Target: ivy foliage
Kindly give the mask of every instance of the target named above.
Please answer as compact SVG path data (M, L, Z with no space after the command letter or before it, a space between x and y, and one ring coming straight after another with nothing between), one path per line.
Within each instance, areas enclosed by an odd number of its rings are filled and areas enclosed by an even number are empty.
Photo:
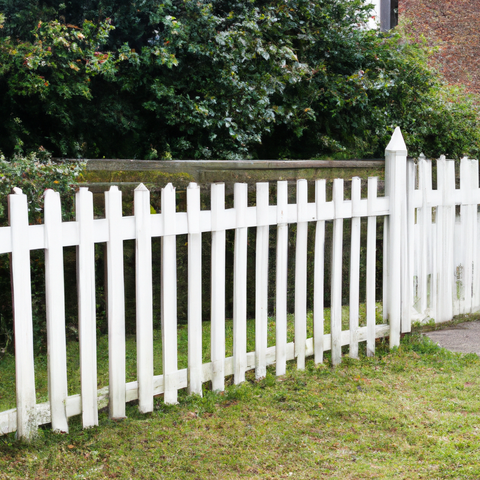
M0 34L0 128L7 134L0 136L0 149L9 156L15 149L29 151L41 145L58 156L71 157L161 158L265 158L380 157L395 126L401 126L412 154L459 156L463 154L477 155L479 146L478 108L460 91L444 85L427 66L425 50L395 33L383 34L365 28L372 9L361 0L208 0L136 0L0 0L0 10L5 18Z

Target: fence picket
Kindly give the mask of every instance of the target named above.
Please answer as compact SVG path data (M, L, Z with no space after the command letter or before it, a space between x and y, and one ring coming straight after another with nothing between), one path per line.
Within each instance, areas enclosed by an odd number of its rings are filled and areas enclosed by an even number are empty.
M314 271L314 363L318 364L323 362L323 354L325 349L324 342L324 268L325 246L325 220L321 220L326 200L326 180L317 180L315 183L316 218L317 218L315 234Z
M288 183L280 180L277 184L277 240L276 263L276 307L275 311L276 317L276 376L284 375L286 371L287 339L287 279L288 257L288 225L287 220L288 198Z
M30 253L28 243L28 213L27 198L20 188L14 188L14 193L8 196L9 216L9 221L11 228L11 244L12 248L11 261L13 313L14 311L16 392L17 410L17 433L19 438L28 440L36 435L37 429L35 381L34 369L33 330L31 295Z
M295 355L297 358L297 368L301 370L305 369L306 338L307 310L307 261L308 217L307 213L308 193L308 185L306 180L297 180L297 188L296 192L297 196L297 230L296 241L295 264Z
M352 180L351 191L352 209L351 232L351 246L350 269L349 313L350 344L349 349L349 356L352 358L358 358L358 338L359 316L359 290L360 268L360 251L361 229L360 209L361 195L361 179L355 176Z
M98 424L97 385L96 336L95 270L95 247L93 235L94 226L93 211L93 194L86 188L80 188L76 195L76 217L79 227L79 244L77 250L78 298L79 326L80 362L81 386L82 417L84 429Z
M44 217L45 229L45 276L46 298L47 333L48 375L49 395L52 427L52 431L68 432L68 424L66 408L67 390L67 372L66 349L64 275L62 234L62 223L60 194L49 189L45 193Z
M466 156L460 160L460 187L462 199L461 211L462 233L462 237L464 244L463 282L464 305L461 313L471 313L472 309L472 279L473 271L472 267L474 257L473 252L474 246L473 242L474 236L474 231L475 215L471 201L472 175L471 166L471 162Z
M399 346L400 341L401 309L402 302L401 275L402 236L403 218L405 214L406 170L407 149L399 127L397 127L386 149L385 195L390 197L390 212L388 228L388 235L385 239L389 242L388 249L388 266L387 270L388 294L388 315L390 326L390 347Z
M366 278L366 306L367 328L367 347L366 345L367 356L373 356L375 353L375 337L376 315L376 300L375 295L376 281L376 274L375 270L376 262L376 226L377 218L374 214L375 205L377 198L377 187L378 183L376 177L372 177L368 179L368 194L367 203L368 207L367 234L367 260L366 269L367 273Z
M126 386L126 374L125 357L126 353L125 338L125 305L124 282L124 270L122 228L122 193L116 186L112 186L109 191L105 192L105 214L108 221L109 237L106 248L107 260L107 299L109 366L109 412L110 418L125 418Z
M177 392L176 373L178 368L177 355L177 270L176 247L176 198L175 189L170 182L162 191L161 204L164 229L164 235L162 239L161 267L162 277L161 282L162 302L162 316L161 320L162 330L162 352L164 383L164 401L168 404L177 403Z
M247 233L246 218L248 195L248 184L235 184L234 191L234 206L236 217L234 256L234 272L233 325L233 349L234 383L237 384L242 383L245 379L245 373L247 366L247 351L246 322L247 318L246 305L247 300L246 296L247 276Z
M342 267L343 245L343 224L342 207L344 199L344 188L343 179L335 179L333 185L333 197L335 212L335 218L333 222L332 261L331 296L331 348L332 364L335 365L341 363L341 343L342 321Z
M439 278L438 285L438 296L436 321L441 322L450 320L453 316L453 296L451 279L454 274L453 256L455 215L452 191L455 187L454 168L453 171L453 178L451 174L454 166L453 161L447 161L443 155L437 162L437 188L440 193L441 204L437 208L437 242L439 247L437 251L437 262L439 266L438 274Z
M211 249L212 260L211 275L211 350L212 372L212 391L224 391L225 339L225 268L226 238L224 221L225 203L225 184L211 184L211 191L212 244Z
M193 394L202 395L202 280L201 270L202 268L202 237L200 231L200 187L195 183L190 183L187 189L187 210L188 228L189 232L188 237L188 393Z
M153 306L152 277L152 244L150 202L150 193L144 185L140 184L134 191L134 203L136 250L136 327L137 353L137 369L139 412L144 413L153 412Z
M257 183L256 218L257 227L256 250L256 274L255 278L256 286L255 341L255 375L258 380L266 376L266 358L267 344L268 322L268 279L269 227L268 225L269 183Z

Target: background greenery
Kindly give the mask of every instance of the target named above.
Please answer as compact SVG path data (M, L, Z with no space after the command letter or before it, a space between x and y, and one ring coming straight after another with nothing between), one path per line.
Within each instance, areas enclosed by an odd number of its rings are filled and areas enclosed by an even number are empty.
M408 41L398 32L381 33L364 28L372 11L359 0L223 1L146 0L142 1L84 0L0 0L4 21L0 34L0 131L0 148L8 157L16 150L31 151L42 145L56 156L72 157L161 158L252 158L381 157L395 125L402 128L411 154L461 156L478 154L478 109L464 93L446 85L426 66L427 49Z

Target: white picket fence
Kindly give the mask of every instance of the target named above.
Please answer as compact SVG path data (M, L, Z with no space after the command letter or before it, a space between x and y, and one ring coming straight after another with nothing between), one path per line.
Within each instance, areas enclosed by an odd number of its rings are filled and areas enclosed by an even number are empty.
M21 438L31 438L40 424L51 423L54 431L68 431L68 417L81 414L84 428L98 425L98 409L108 403L111 418L124 418L126 401L138 400L140 412L153 412L155 395L163 394L165 403L176 403L179 388L201 395L203 382L211 381L213 390L223 390L226 376L233 375L235 384L245 381L245 372L254 368L257 379L265 376L267 365L275 364L277 376L285 373L287 360L296 359L298 368L305 368L305 357L313 355L316 363L323 361L323 353L330 350L333 364L341 363L342 346L349 345L349 356L358 357L358 343L366 341L367 355L374 355L376 338L389 336L390 347L399 345L400 331L409 332L411 318L420 318L434 311L444 320L459 311L471 311L478 302L477 239L478 163L463 159L461 190L455 190L453 162L443 159L439 160L438 191L431 188L431 163L421 158L419 164L420 189L415 187L416 165L410 160L399 128L386 149L385 197L377 196L377 178L369 178L366 199L361 196L361 178L353 178L350 199L344 198L343 179L334 180L332 201L326 201L326 180L315 181L315 203L308 203L306 180L297 181L296 204L288 204L288 182L277 183L277 205L269 205L269 183L256 184L256 206L248 207L247 184L234 185L234 207L226 210L224 184L211 184L211 211L200 210L200 187L191 183L187 190L187 212L176 212L175 190L170 184L162 190L161 214L150 213L150 193L142 184L134 191L134 216L122 217L122 195L116 186L105 193L105 219L94 219L92 193L81 187L76 195L76 221L62 223L59 194L49 190L45 195L44 225L29 225L27 199L18 188L9 198L10 226L0 228L0 254L11 253L12 283L15 330L16 409L0 412L0 433L16 431ZM49 402L36 404L34 370L30 265L30 250L45 250ZM77 246L77 273L81 395L67 395L63 247ZM107 244L109 367L109 386L97 391L94 246L101 241ZM126 383L123 240L134 240L136 244L136 311L137 381ZM188 368L179 370L177 359L177 322L176 235L188 234ZM161 237L161 291L162 375L153 375L152 237ZM202 235L211 231L211 362L202 363ZM233 356L225 358L225 258L226 230L235 230L234 263ZM247 352L246 332L247 310L247 228L256 226L255 351ZM270 225L277 227L276 266L276 345L267 348L268 258ZM287 277L288 225L296 222L294 342L287 343ZM385 324L375 325L376 217L384 217L383 307ZM351 219L351 250L349 286L349 330L342 330L342 249L344 219ZM326 221L334 221L331 278L331 333L324 334L324 262ZM367 217L366 327L359 327L361 217ZM315 222L314 279L307 279L307 223ZM314 337L307 338L307 281L314 282ZM455 237L459 232L469 241L459 258L454 254ZM461 204L462 227L455 228L455 204ZM462 288L456 282L455 261L462 264ZM432 219L432 207L436 208L435 223Z

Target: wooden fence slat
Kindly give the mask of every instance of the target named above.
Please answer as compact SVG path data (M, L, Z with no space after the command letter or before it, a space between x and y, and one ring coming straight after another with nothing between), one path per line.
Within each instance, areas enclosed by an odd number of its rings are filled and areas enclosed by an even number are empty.
M202 280L202 237L200 231L200 187L195 183L190 183L187 189L187 206L188 228L189 232L188 237L188 393L202 396Z
M325 220L317 220L316 224L315 237L314 270L314 330L313 334L314 342L314 363L318 364L323 362L323 354L325 349L324 342L324 269L325 247ZM316 218L322 218L322 210L324 209L326 200L326 180L322 179L315 182L315 192L316 214Z
M361 232L361 220L359 214L359 210L361 198L361 179L355 176L352 180L351 190L352 208L351 233L351 247L350 270L349 315L350 342L349 353L350 358L358 358L358 338L359 316L359 293L360 271L360 254Z
M9 216L9 221L11 228L11 243L12 247L11 262L12 288L14 325L16 392L17 416L17 432L18 438L28 440L35 437L37 430L35 380L34 369L33 332L31 292L30 253L28 246L28 236L29 231L27 198L20 188L14 188L14 193L8 196Z
M109 239L106 244L107 266L107 306L108 328L109 368L109 416L116 419L125 417L126 389L125 385L126 379L125 313L124 270L122 227L122 193L117 186L111 186L109 191L105 192L105 216L108 221Z
M177 393L178 387L175 380L178 367L177 356L177 269L176 246L176 198L175 189L170 182L162 191L161 204L164 228L164 235L162 239L162 251L161 255L162 261L161 269L162 275L161 283L162 301L162 333L163 371L165 388L164 399L165 403L170 404L177 403Z
M404 224L405 206L407 149L400 130L397 126L385 153L386 158L385 189L386 196L389 196L390 210L387 241L389 242L388 251L388 315L390 327L390 348L400 345L401 310L402 298L401 284L402 274L401 270L402 260L402 228Z
M234 373L234 383L237 384L244 382L247 364L246 353L247 343L246 320L247 314L246 310L247 258L247 240L246 213L248 197L248 185L236 183L234 189L234 206L236 214L236 219L234 257L234 284L233 313L233 351Z
M462 192L462 222L465 258L463 280L464 284L464 304L463 313L472 313L472 288L474 253L474 243L475 232L474 225L476 225L476 213L477 207L472 204L472 190L473 184L471 162L467 157L463 157L460 163L460 188Z
M95 275L95 248L93 234L94 227L93 210L93 194L82 186L76 194L76 217L79 227L79 244L77 250L77 271L79 327L80 361L81 387L82 418L84 429L98 424L97 385L96 327Z
M255 303L256 307L255 320L255 375L258 380L266 376L266 357L268 325L268 288L269 234L268 218L269 206L269 184L265 182L256 184L257 194L256 198L257 227L256 250L256 274L255 278L256 286L256 298Z
M52 429L53 431L68 432L68 425L66 409L66 399L68 395L67 382L66 342L65 321L64 268L62 238L61 234L62 224L60 194L49 189L45 193L44 219L45 227L45 277L46 299L47 334L48 374L49 395Z
M335 218L333 222L332 260L331 297L331 330L332 340L331 355L333 365L337 365L341 363L341 343L342 321L342 267L343 245L343 226L342 207L344 199L344 186L343 179L335 179L333 185L333 199L335 207Z
M225 271L226 237L224 224L225 202L225 184L211 184L211 216L212 220L211 273L211 350L212 372L212 391L224 391L225 340Z
M479 236L478 217L478 205L473 197L479 192L479 164L478 160L471 160L471 180L472 210L472 219L471 217L473 232L472 238L473 250L473 267L472 290L473 294L472 299L472 313L480 310L480 249L478 245Z
M411 331L411 319L413 311L414 299L413 290L414 268L414 240L415 218L414 193L415 195L416 166L413 159L407 159L407 191L406 220L406 233L405 258L404 265L405 271L403 276L404 280L402 287L405 291L405 301L402 306L403 310L401 329L401 333L406 333ZM386 232L384 232L383 243L387 245L386 238Z
M307 214L308 192L308 185L306 180L297 180L297 228L295 260L295 354L297 358L297 368L302 370L305 369L306 336L307 312L307 261L308 219Z
M430 238L430 227L432 215L432 209L428 205L428 197L429 193L432 189L431 165L424 155L420 155L418 162L419 164L419 188L422 193L422 205L419 210L418 217L420 244L419 260L420 264L419 273L420 314L427 314L428 304L428 267L429 263L428 259L430 254L429 242Z
M366 278L366 306L367 328L367 356L373 356L375 353L375 336L376 314L376 300L375 296L376 282L376 228L377 217L373 214L368 216L367 225L367 260L366 269L367 273ZM377 195L377 186L378 182L376 177L372 177L368 179L368 199L369 213L374 211Z
M136 330L137 352L137 369L139 412L144 413L153 412L153 303L152 280L152 244L150 202L150 191L141 183L134 191L134 205L136 248Z
M451 172L451 166L455 167L452 161L447 161L444 155L437 162L437 188L441 194L442 204L437 207L437 237L439 247L437 251L437 261L439 264L439 271L438 296L436 321L439 322L447 321L453 318L453 305L452 276L454 276L454 264L453 259L454 237L455 211L453 203L452 191L455 187L454 169L452 179Z
M287 279L288 257L288 224L286 220L288 201L288 182L280 180L277 184L277 239L276 262L276 344L276 375L279 376L286 374L287 326Z

